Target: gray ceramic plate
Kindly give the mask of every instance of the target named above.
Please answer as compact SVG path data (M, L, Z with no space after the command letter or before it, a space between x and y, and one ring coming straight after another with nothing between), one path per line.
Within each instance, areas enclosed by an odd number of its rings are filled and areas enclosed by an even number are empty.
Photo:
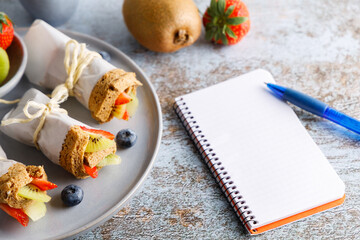
M81 42L87 43L90 48L96 51L104 50L110 53L114 65L127 71L135 72L138 78L144 85L137 90L140 104L138 110L134 117L128 122L115 119L108 123L99 125L92 119L89 112L73 98L61 105L68 110L69 115L91 126L101 128L116 134L120 129L131 128L137 133L138 139L135 146L126 150L118 150L117 154L123 159L120 166L109 166L99 170L99 177L95 179L78 180L58 166L53 164L34 148L26 146L12 139L1 133L0 143L9 158L28 164L44 165L50 181L58 184L58 188L47 192L53 198L47 205L47 213L45 217L37 222L30 221L26 228L22 226L15 220L0 211L0 239L52 239L67 238L73 236L96 226L108 219L114 214L134 195L149 173L153 164L159 148L162 131L162 119L160 105L156 94L149 80L139 67L121 51L102 41L88 36L72 32L64 31L67 35ZM69 184L76 184L82 187L85 193L83 201L76 207L64 207L60 198L61 190ZM12 99L20 97L26 90L33 86L27 80L21 82L5 99ZM12 107L0 104L0 115L1 119ZM16 29L20 35L24 35L27 29Z

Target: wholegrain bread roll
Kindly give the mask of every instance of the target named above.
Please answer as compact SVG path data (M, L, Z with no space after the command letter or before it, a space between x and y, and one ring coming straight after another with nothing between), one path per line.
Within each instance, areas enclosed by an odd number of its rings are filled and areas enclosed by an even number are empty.
M113 117L113 112L116 100L121 93L130 89L136 96L136 87L143 85L136 78L135 73L124 71L114 66L100 57L96 57L83 70L77 82L72 88L75 98L83 105L90 110L92 117L100 123L104 123L110 121ZM72 39L67 36L42 20L36 20L32 25L24 38L28 51L28 62L25 74L32 83L49 89L53 89L62 84L64 84L68 76L64 63L66 44ZM74 53L74 46L70 50L70 55ZM84 54L91 52L86 47Z
M36 142L40 150L49 159L54 163L59 165L78 178L86 178L90 175L86 172L85 166L93 168L108 155L116 153L116 144L113 139L111 143L105 150L93 152L85 152L90 139L90 136L92 128L81 122L76 120L61 112L57 111L52 111L46 116L44 124L39 133ZM1 131L10 137L23 143L32 146L37 146L34 142L34 134L40 122L40 118L37 118L25 123L14 123L2 126ZM50 98L45 95L41 92L35 89L30 89L22 97L17 107L13 109L3 117L3 122L15 119L26 119L24 112L24 108L30 100L45 107L50 101ZM31 107L27 110L32 114L36 113L37 109ZM114 135L109 133L110 137Z

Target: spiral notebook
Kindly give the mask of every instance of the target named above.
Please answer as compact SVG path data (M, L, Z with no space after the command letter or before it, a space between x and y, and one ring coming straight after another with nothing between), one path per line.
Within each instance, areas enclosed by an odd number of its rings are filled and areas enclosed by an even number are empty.
M342 204L345 198L345 186L288 104L275 97L266 88L265 82L274 82L273 78L269 72L260 69L201 90L176 98L174 108L191 138L240 219L250 234L258 234L280 226Z

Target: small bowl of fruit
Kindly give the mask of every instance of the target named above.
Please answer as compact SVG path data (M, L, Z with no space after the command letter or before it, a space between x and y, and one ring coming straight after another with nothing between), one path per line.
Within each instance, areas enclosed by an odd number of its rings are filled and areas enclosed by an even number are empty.
M18 84L22 77L24 73L27 62L28 55L27 50L25 44L21 38L18 34L14 32L13 26L11 21L5 13L0 12L0 98L9 92Z

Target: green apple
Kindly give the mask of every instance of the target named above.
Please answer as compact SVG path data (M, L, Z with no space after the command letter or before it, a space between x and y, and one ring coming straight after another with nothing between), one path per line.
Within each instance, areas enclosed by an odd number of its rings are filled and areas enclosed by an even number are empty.
M8 56L6 51L2 48L0 48L0 84L5 80L9 72L10 66L10 64Z

